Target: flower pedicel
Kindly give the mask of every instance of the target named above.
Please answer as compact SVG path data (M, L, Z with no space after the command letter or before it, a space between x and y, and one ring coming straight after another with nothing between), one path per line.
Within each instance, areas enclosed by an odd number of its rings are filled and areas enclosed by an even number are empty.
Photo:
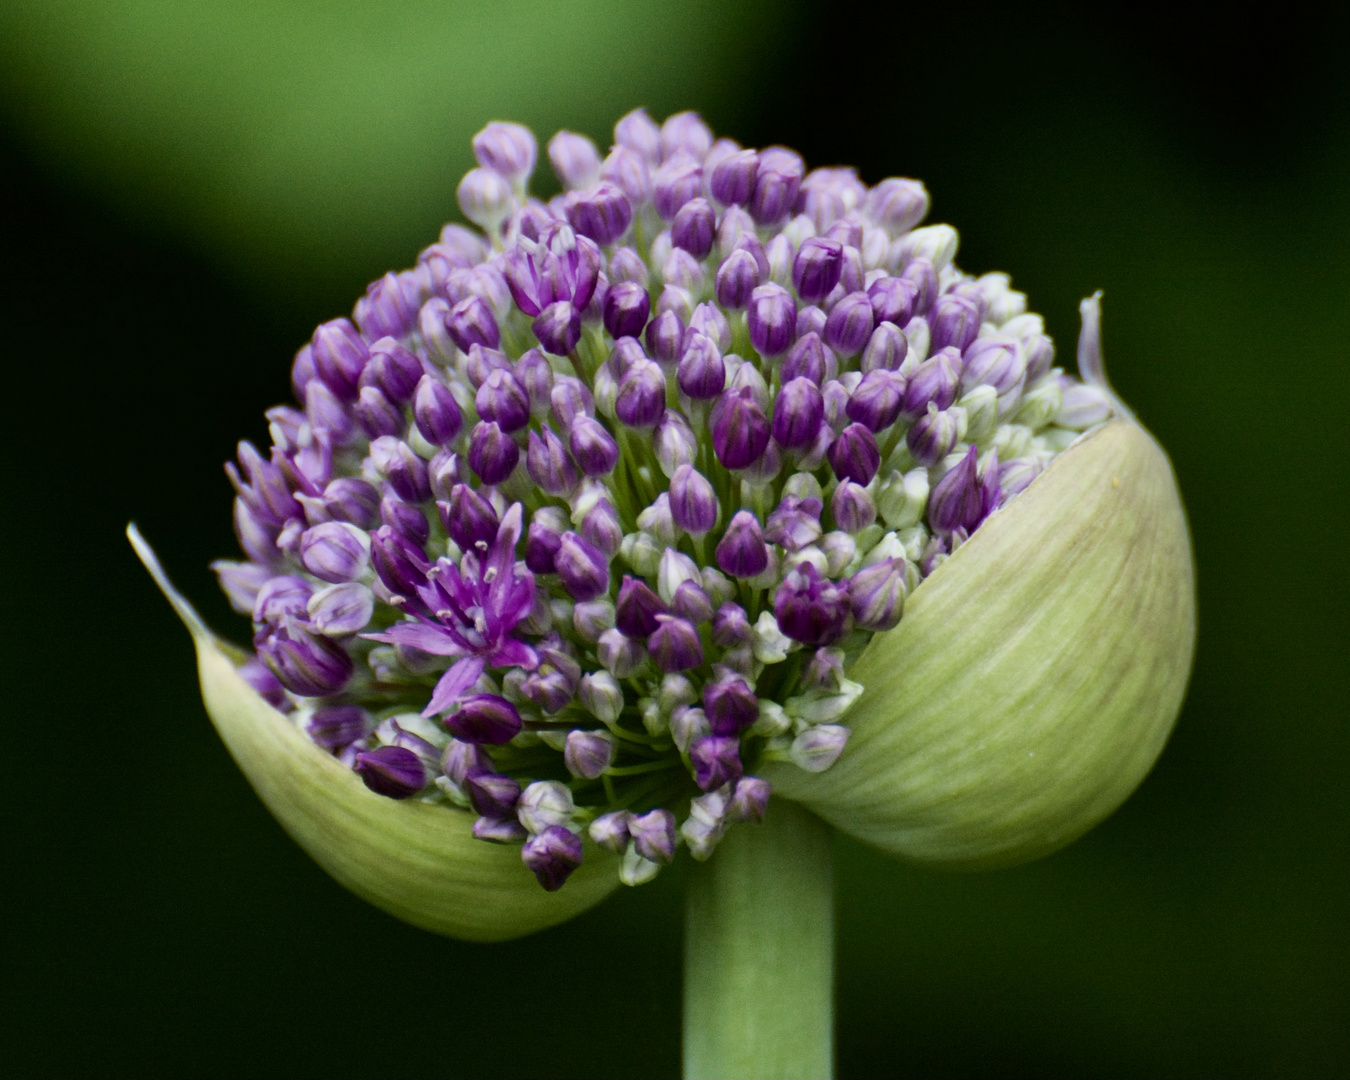
M891 178L869 188L849 168L808 169L790 149L745 150L685 112L658 126L640 109L619 121L608 157L582 136L561 131L547 149L565 192L545 204L527 194L537 143L523 126L492 123L473 139L477 163L457 189L471 228L450 224L410 269L375 281L349 318L322 324L292 366L296 404L269 409L271 449L242 444L229 472L242 560L214 564L230 603L255 623L252 654L221 644L173 593L196 640L207 708L251 782L290 831L340 881L403 919L455 936L499 940L571 917L622 883L647 882L684 849L704 861L736 830L766 828L796 800L852 835L923 862L984 867L1035 857L1069 841L1118 806L1156 759L1184 693L1195 625L1187 527L1166 458L1109 390L1100 362L1097 298L1084 302L1077 379L1055 366L1055 346L1003 273L972 277L955 268L956 231L922 224L930 199L918 181ZM167 589L153 557L133 529L133 542Z

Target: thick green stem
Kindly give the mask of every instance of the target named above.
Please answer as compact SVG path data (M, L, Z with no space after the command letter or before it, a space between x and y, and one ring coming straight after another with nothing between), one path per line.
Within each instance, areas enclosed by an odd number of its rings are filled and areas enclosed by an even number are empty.
M810 812L787 800L773 799L764 823L732 828L712 859L694 868L687 893L684 1004L684 1074L687 1080L745 1079L820 1080L833 1074L833 876L831 830Z

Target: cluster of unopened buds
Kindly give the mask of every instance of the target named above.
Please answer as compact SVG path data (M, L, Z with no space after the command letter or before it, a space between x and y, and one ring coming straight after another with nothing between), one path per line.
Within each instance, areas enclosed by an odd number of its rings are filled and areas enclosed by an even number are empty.
M607 158L584 136L560 131L547 150L564 192L546 203L528 196L537 143L525 127L493 122L472 141L478 164L459 184L460 208L478 230L449 224L412 269L377 280L347 318L324 322L296 357L291 378L299 406L270 409L271 452L242 443L234 466L236 532L248 561L214 564L231 603L254 620L256 657L242 668L248 683L381 795L472 807L480 840L518 844L545 889L558 889L583 859L583 836L620 855L624 883L649 881L682 845L706 860L730 825L763 819L771 787L754 773L769 761L827 771L846 749L848 710L863 690L849 669L873 636L897 626L908 594L1079 436L1113 415L1110 393L1058 370L1042 321L1001 273L971 278L953 265L958 235L947 225L921 226L930 202L920 182L890 178L868 188L850 168L813 169L781 146L755 152L713 135L697 114L679 113L658 126L641 109L619 120Z

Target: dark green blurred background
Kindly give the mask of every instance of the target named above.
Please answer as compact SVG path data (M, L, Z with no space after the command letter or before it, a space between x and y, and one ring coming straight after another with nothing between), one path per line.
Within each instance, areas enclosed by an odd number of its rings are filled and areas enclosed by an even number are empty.
M286 396L289 358L317 321L345 312L370 278L411 261L450 216L471 133L492 117L583 130L607 146L612 120L637 103L659 115L690 106L748 145L793 144L814 164L855 163L869 182L897 173L927 180L938 219L961 228L966 270L1009 270L1071 357L1080 297L1104 287L1107 356L1117 386L1172 454L1193 521L1202 627L1193 686L1174 738L1154 773L1118 815L1062 854L1019 870L973 877L915 873L848 842L839 845L839 1068L842 1076L1335 1076L1350 1073L1350 803L1347 404L1350 387L1350 53L1343 21L1297 5L1195 28L1158 6L894 5L883 15L832 3L340 3L294 0L0 0L0 264L11 463L7 471L4 677L11 750L4 789L3 1062L11 1076L677 1076L681 873L619 896L569 926L501 947L464 946L405 927L331 884L267 816L215 737L198 701L188 639L131 558L120 529L134 517L211 622L242 638L205 565L233 549L224 462L238 437L265 438L262 409Z

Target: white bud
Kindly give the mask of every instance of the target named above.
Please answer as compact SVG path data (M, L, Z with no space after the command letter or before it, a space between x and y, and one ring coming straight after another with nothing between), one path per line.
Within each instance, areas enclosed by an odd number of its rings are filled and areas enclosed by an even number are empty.
M691 558L671 547L666 547L660 557L657 572L658 593L667 604L672 602L676 589L686 581L691 580L698 584L702 584L698 566Z
M894 529L903 529L913 526L921 520L925 511L929 492L929 483L927 469L917 468L903 474L894 469L880 488L876 501L878 510L884 520Z
M800 649L800 644L787 636L780 629L772 612L766 610L761 613L758 619L751 629L751 643L753 654L756 660L765 665L784 661L789 653Z
M656 574L664 548L649 534L642 531L626 534L620 546L620 555L629 566L640 575L648 577Z
M750 729L753 734L766 738L772 738L786 733L791 727L791 720L785 712L783 707L774 702L761 699L759 703L759 712L757 720Z
M538 781L527 786L521 794L516 810L518 820L531 834L537 834L552 826L562 826L567 824L575 811L575 805L570 791L566 785L557 781Z

